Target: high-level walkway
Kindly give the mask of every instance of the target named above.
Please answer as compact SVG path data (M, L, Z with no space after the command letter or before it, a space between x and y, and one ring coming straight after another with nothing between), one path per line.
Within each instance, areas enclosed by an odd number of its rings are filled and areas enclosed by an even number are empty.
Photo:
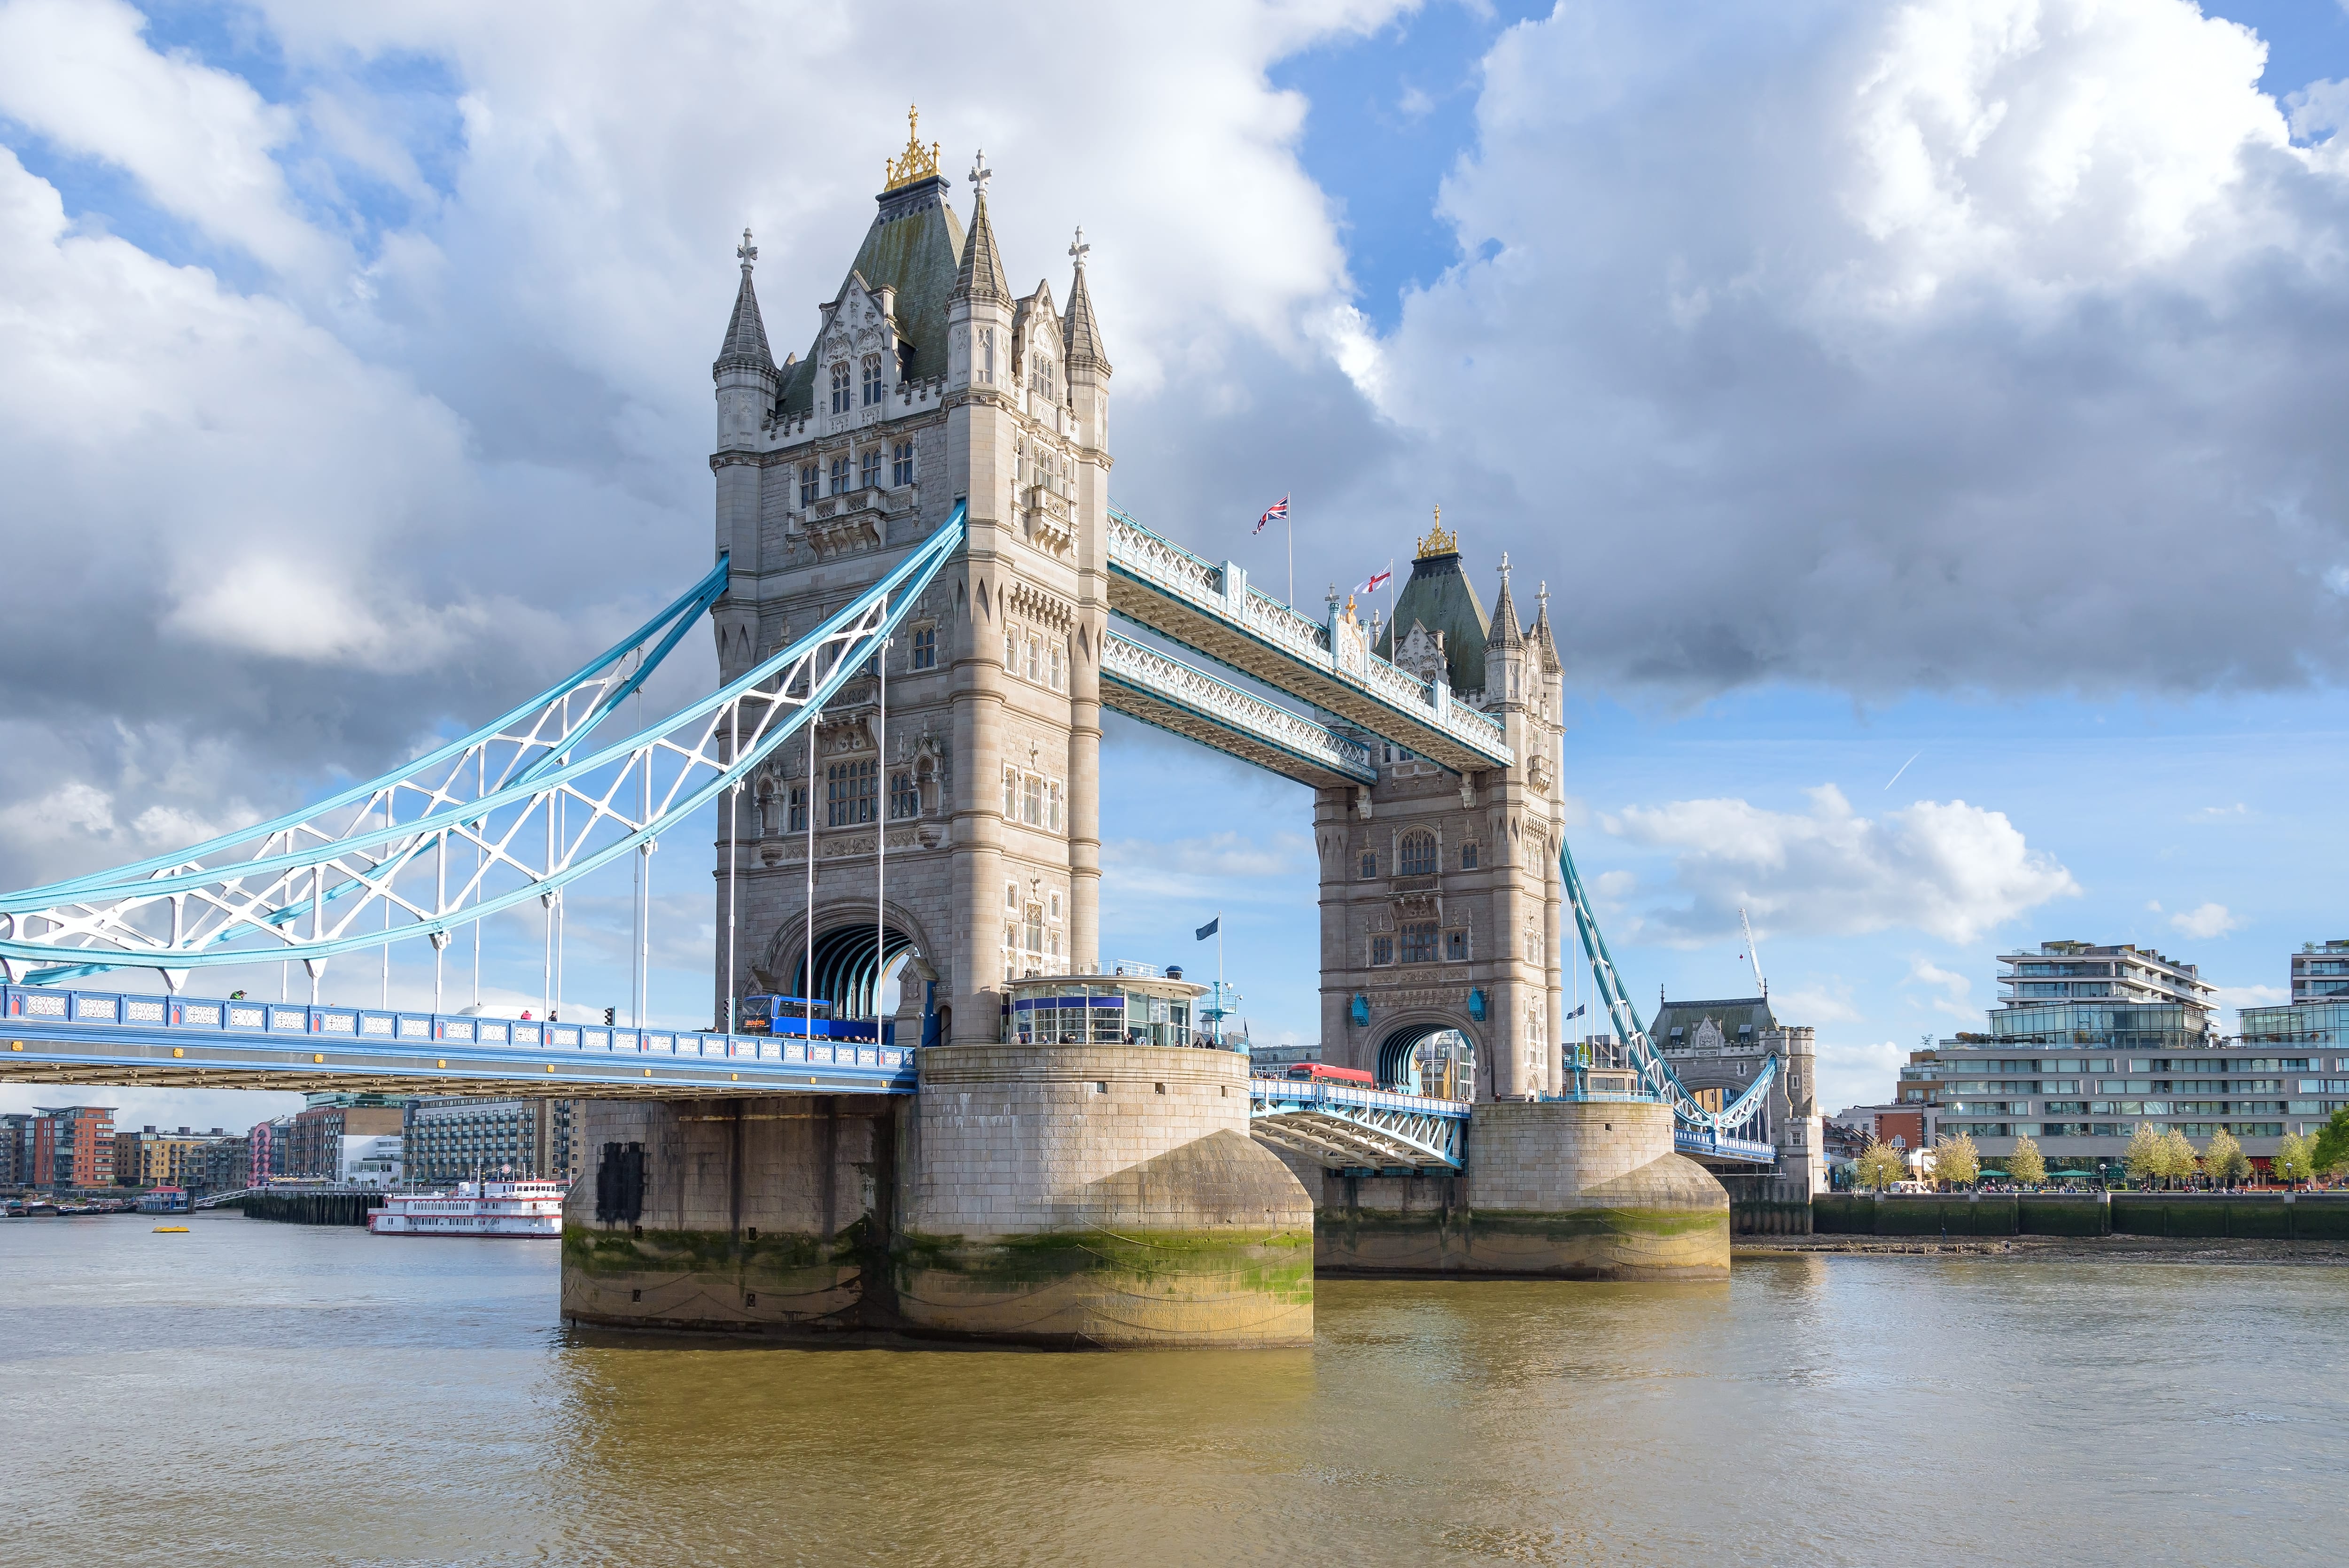
M1111 509L1107 521L1111 607L1117 614L1376 736L1460 773L1511 766L1515 760L1496 719L1454 702L1447 685L1418 679L1370 652L1366 630L1340 616L1321 624L1249 586L1245 571L1231 562L1216 565L1143 526L1122 510ZM1204 730L1195 738L1234 749Z

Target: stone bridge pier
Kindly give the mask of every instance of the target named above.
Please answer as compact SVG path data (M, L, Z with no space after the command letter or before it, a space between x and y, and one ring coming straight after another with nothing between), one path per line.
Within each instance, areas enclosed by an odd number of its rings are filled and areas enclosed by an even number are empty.
M878 1329L918 1336L1069 1346L1279 1346L1311 1343L1314 1206L1287 1167L1247 1136L1247 1057L1226 1051L1166 1047L994 1045L932 1047L920 1053L920 1094L591 1103L585 1130L592 1178L575 1184L565 1214L562 1301L566 1319L610 1326L799 1336Z

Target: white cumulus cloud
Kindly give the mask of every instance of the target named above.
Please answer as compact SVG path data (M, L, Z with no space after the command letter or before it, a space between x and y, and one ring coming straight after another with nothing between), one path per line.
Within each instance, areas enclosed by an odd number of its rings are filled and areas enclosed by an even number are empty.
M2242 926L2246 923L2230 913L2225 905L2213 902L2207 902L2191 910L2172 914L2169 923L2176 930L2188 936L2207 940L2221 936Z
M1873 820L1859 816L1833 784L1809 790L1811 809L1804 813L1775 812L1738 799L1697 799L1628 809L1600 818L1608 831L1640 846L1672 854L1675 882L1689 902L1651 916L1685 940L1733 931L1740 907L1775 929L1848 934L1907 926L1951 942L1968 943L1993 926L2049 901L2080 892L2070 872L2044 851L2034 851L2003 813L1957 802L1923 801Z

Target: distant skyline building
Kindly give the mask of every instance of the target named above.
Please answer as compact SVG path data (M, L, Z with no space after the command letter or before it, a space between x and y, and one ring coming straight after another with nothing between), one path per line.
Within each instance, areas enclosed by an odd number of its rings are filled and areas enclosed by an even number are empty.
M2294 1004L2349 1001L2349 940L2335 939L2305 944L2301 951L2291 956L2291 1002Z
M569 1180L580 1168L583 1152L577 1142L578 1119L574 1101L557 1099L445 1097L419 1099L408 1108L404 1125L403 1171L408 1183L436 1185L503 1174L508 1167L515 1178Z
M2033 1138L2052 1168L2108 1174L2118 1168L2137 1126L2177 1130L2198 1144L2224 1130L2263 1163L2286 1132L2310 1133L2349 1101L2349 998L2241 1010L2240 1037L2226 1039L2214 1027L2215 989L2200 980L2196 967L2136 946L2051 942L2032 952L1999 955L2011 1000L1989 1014L1990 1033L1965 1033L1914 1053L1899 1073L1895 1104L1920 1114L1924 1144L1962 1132L1994 1162L2012 1153L2017 1135ZM2295 990L2307 971L2302 961L2336 947L2329 943L2292 955Z
M32 1125L32 1168L26 1185L59 1190L88 1190L113 1185L115 1145L111 1106L36 1107Z

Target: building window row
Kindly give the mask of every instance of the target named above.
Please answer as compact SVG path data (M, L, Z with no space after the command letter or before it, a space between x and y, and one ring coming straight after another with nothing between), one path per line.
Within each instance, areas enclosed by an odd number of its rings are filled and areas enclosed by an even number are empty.
M1392 861L1394 876L1436 875L1441 867L1441 849L1435 835L1421 829L1405 833L1397 844ZM1375 849L1362 849L1358 855L1358 879L1375 880L1379 875L1380 855ZM1459 861L1461 871L1477 871L1481 862L1480 845L1471 840L1460 846Z
M823 494L841 495L861 489L882 489L885 463L888 488L904 488L916 482L915 444L910 440L902 440L885 446L878 445L833 454L828 459L802 462L798 469L798 502L802 510L812 506Z
M1004 660L1007 672L1057 692L1067 688L1069 660L1064 640L1030 630L1007 627L1004 635Z
M1005 820L1057 832L1062 828L1064 792L1062 781L1040 773L1021 769L1007 764L1002 770L1002 810Z

